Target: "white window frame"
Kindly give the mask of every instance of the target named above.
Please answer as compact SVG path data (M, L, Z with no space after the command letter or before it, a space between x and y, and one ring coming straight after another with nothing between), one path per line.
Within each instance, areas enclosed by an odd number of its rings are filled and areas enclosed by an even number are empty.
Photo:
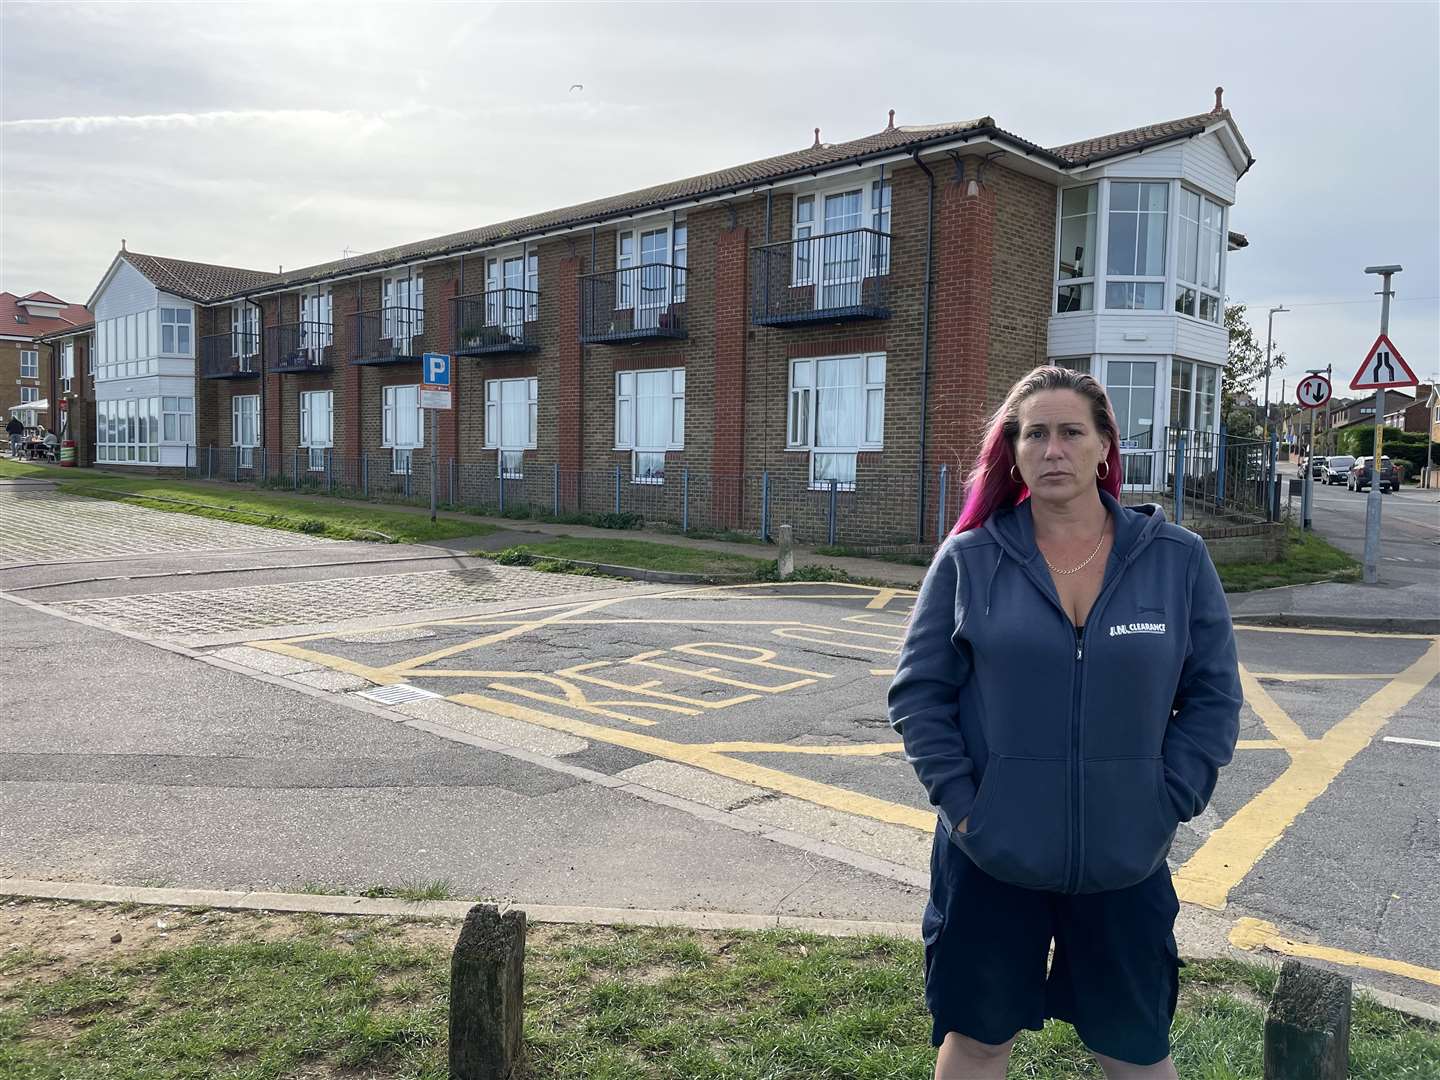
M21 349L20 354L20 378L39 379L39 354L38 349Z
M302 392L299 397L299 445L308 451L308 471L325 471L325 451L333 447L333 390ZM317 407L323 404L326 415L325 434L323 439L313 437L314 418L319 411Z
M425 415L419 403L419 384L397 384L382 387L382 447L392 450L392 475L408 475L411 469L412 450L424 447ZM413 396L415 416L415 437L411 439L401 438L398 433L401 413L408 410L401 397Z
M1176 200L1173 181L1165 179L1125 178L1108 180L1105 185L1105 197L1102 209L1105 238L1103 255L1106 261L1103 267L1104 288L1096 306L1099 310L1149 316L1169 314L1171 310L1169 281L1170 271L1174 258L1172 251L1175 234L1172 217ZM1157 212L1142 210L1116 210L1113 206L1113 192L1116 186L1133 184L1143 188L1150 185L1165 191L1166 205L1163 213L1159 215L1166 231L1161 250L1162 265L1160 274L1111 274L1109 268L1111 241L1111 220L1113 214L1130 214L1138 219L1143 215L1151 215ZM1108 302L1111 285L1151 285L1158 284L1161 289L1160 305L1154 308L1110 307ZM1137 227L1137 251L1138 255L1138 231Z
M302 291L299 295L299 347L311 352L313 361L319 351L333 344L333 293L330 287L318 287Z
M231 305L231 357L245 359L258 355L260 334L259 309L253 305L242 301Z
M1101 256L1102 208L1102 185L1096 182L1058 189L1056 200L1056 252L1053 276L1055 283L1051 306L1051 315L1093 315L1096 309L1096 296L1101 287L1101 270L1099 261ZM1082 219L1091 215L1066 214L1064 208L1064 195L1074 191L1085 191L1091 189L1095 190L1094 235L1090 239L1092 250L1089 255L1093 270L1089 275L1066 278L1060 277L1060 266L1062 258L1061 242L1066 221ZM1059 307L1059 294L1061 288L1089 286L1089 304L1062 312Z
M858 279L846 277L822 283L817 281L817 268L823 260L823 242L819 239L826 235L824 209L826 198L859 192L860 199L858 222L853 228L887 232L893 203L893 186L891 177L877 177L857 183L852 181L835 181L809 188L792 196L791 211L792 256L791 287L815 287L815 307L822 307L821 289L827 284L833 286L844 285L873 276L884 276L890 272L889 244L883 244L876 258L871 256L869 234L862 233L858 256L860 271ZM811 216L808 222L800 221L800 207L808 204Z
M658 323L658 315L667 312L671 304L685 302L687 272L679 272L681 268L677 258L676 231L685 230L685 243L679 246L688 266L688 224L685 218L664 218L639 223L629 228L618 230L615 237L616 297L616 310L630 310L636 312L635 327L642 327L640 312L654 312L657 316L655 324L643 324L651 328ZM623 273L645 265L662 265L666 267L663 290L636 289L645 272ZM661 233L665 236L662 262L648 264L642 261L644 239ZM643 303L640 294L658 290L664 296L658 303ZM631 248L629 252L624 251L627 239Z
M538 377L523 377L513 379L486 379L485 388L484 447L497 452L497 474L505 479L524 479L524 450L538 448ZM514 390L526 406L523 430L516 432L506 425L504 408L506 391Z
M165 395L161 399L161 434L158 442L167 445L191 445L195 443L194 424L194 400L193 396Z
M413 347L414 338L423 336L425 330L424 305L424 282L423 271L417 271L412 274L386 276L382 282L382 319L381 338L393 341L400 340L408 343L402 353L408 353ZM400 314L402 308L406 314Z
M519 248L485 259L485 326L502 327L513 336L523 332L523 323L538 321L538 252ZM509 290L523 290L521 301L512 301Z
M816 479L817 455L857 458L849 473L854 477L859 453L883 450L885 394L887 359L885 352L795 358L789 362L786 443L787 450L805 452L809 457L809 487L818 490L828 490L829 479ZM823 406L819 381L820 365L848 362L860 363L860 438L851 445L824 445L819 442L820 417ZM855 480L837 482L840 490L854 490Z
M194 354L194 309L182 304L164 304L159 307L160 355L193 358ZM121 328L124 332L125 348L125 361L134 360L135 328L129 321L135 316L125 316L126 326ZM168 349L166 345L167 330L170 340Z
M232 446L235 450L240 468L250 468L253 464L253 450L260 445L261 423L259 394L235 395L231 397L232 411L231 422ZM246 413L248 413L249 439L244 437L247 425Z
M1226 259L1228 207L1196 188L1177 183L1175 203L1175 298L1173 308L1176 313L1210 325L1222 324L1224 316L1223 289ZM1205 274L1203 263L1205 255L1203 242L1208 231L1213 232L1212 240L1218 247L1216 282L1212 285L1201 284ZM1188 238L1195 244L1196 273L1194 282L1185 277L1185 262L1181 247ZM1187 197L1197 198L1197 218L1193 220L1185 216L1184 203ZM1218 214L1218 226L1213 230L1207 230L1204 223L1207 206ZM1194 311L1181 307L1185 291L1194 292ZM1215 317L1209 320L1200 314L1207 298L1212 304ZM1186 237L1193 230L1193 237Z
M155 463L159 461L161 422L161 397L104 400L96 403L96 461L109 464Z
M615 372L615 449L631 451L631 483L660 485L664 483L664 452L684 450L685 368L629 369ZM653 406L663 417L663 422L646 426L663 431L666 437L662 440L640 441L637 436L641 426L639 412L642 401L667 403ZM655 384L652 392L641 394L642 383ZM659 458L659 472L653 467Z

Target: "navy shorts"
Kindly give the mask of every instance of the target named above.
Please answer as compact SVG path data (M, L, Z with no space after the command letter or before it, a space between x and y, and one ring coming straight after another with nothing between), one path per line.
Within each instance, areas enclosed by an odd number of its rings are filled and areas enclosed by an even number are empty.
M932 1042L937 1048L951 1030L992 1046L1008 1041L1022 1029L1040 1030L1047 1016L1071 1023L1088 1049L1136 1066L1154 1064L1169 1055L1169 1033L1177 1002L1179 960L1172 928L1180 906L1166 864L1140 883L1118 891L1073 895L1033 890L1005 883L982 872L940 827L931 855L931 897L923 918L926 1003L934 1019ZM1056 948L1047 975L1047 960L1052 939Z

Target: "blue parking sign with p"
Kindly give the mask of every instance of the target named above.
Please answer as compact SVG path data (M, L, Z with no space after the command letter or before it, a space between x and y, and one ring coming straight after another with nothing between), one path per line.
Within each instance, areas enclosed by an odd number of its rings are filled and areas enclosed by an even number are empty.
M449 387L450 383L450 364L451 358L449 354L431 353L425 353L422 358L423 370L423 382L428 385Z

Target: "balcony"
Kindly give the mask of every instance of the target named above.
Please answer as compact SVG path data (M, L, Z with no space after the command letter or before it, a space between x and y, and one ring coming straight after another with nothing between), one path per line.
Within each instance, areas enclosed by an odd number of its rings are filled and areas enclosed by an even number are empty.
M753 325L782 327L857 320L889 318L887 298L891 248L891 234L863 228L761 245L751 250L751 308Z
M352 317L354 321L351 363L357 365L384 365L418 362L423 354L424 312L422 308L393 306L387 306L371 311L357 313Z
M260 337L256 332L234 332L206 336L200 340L201 377L207 379L246 379L259 377L260 371Z
M330 371L333 345L333 326L329 323L314 321L304 321L265 328L265 352L268 371L286 374L299 374Z
M682 339L688 336L685 306L686 267L655 263L580 276L580 342L590 344L622 344L655 339Z
M501 288L454 298L454 355L465 356L528 352L538 349L539 291L514 288Z

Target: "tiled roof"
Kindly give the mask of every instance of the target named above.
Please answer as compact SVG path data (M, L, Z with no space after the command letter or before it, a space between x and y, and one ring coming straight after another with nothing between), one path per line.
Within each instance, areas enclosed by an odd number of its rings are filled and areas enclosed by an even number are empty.
M992 117L932 125L893 126L859 139L833 144L824 144L659 185L498 223L305 267L279 275L127 254L133 263L138 258L175 268L175 284L164 285L157 275L136 264L162 287L205 303L263 290L295 287L330 278L361 273L585 225L624 214L635 214L805 175L823 169L913 151L963 135L989 136L1061 168L1080 166L1177 138L1195 134L1230 116L1228 111L1206 113L1047 149L997 127Z
M36 291L19 298L20 301L34 301L40 303L64 305L64 301L50 294L40 291Z
M257 288L276 280L277 275L273 273L147 255L131 251L122 251L122 256L161 290L198 302L207 303L226 296Z
M1218 122L1230 119L1229 110L1220 110L1148 125L1050 148L1053 153L1075 166L1091 164L1108 158L1172 140L1201 133ZM1242 141L1247 158L1249 154Z
M46 334L69 330L81 325L93 322L92 314L82 305L69 304L43 293L33 293L21 298L9 292L0 292L0 334L37 339ZM20 300L37 300L43 297L49 298L41 302L64 304L62 309L55 317L28 311L18 305Z

